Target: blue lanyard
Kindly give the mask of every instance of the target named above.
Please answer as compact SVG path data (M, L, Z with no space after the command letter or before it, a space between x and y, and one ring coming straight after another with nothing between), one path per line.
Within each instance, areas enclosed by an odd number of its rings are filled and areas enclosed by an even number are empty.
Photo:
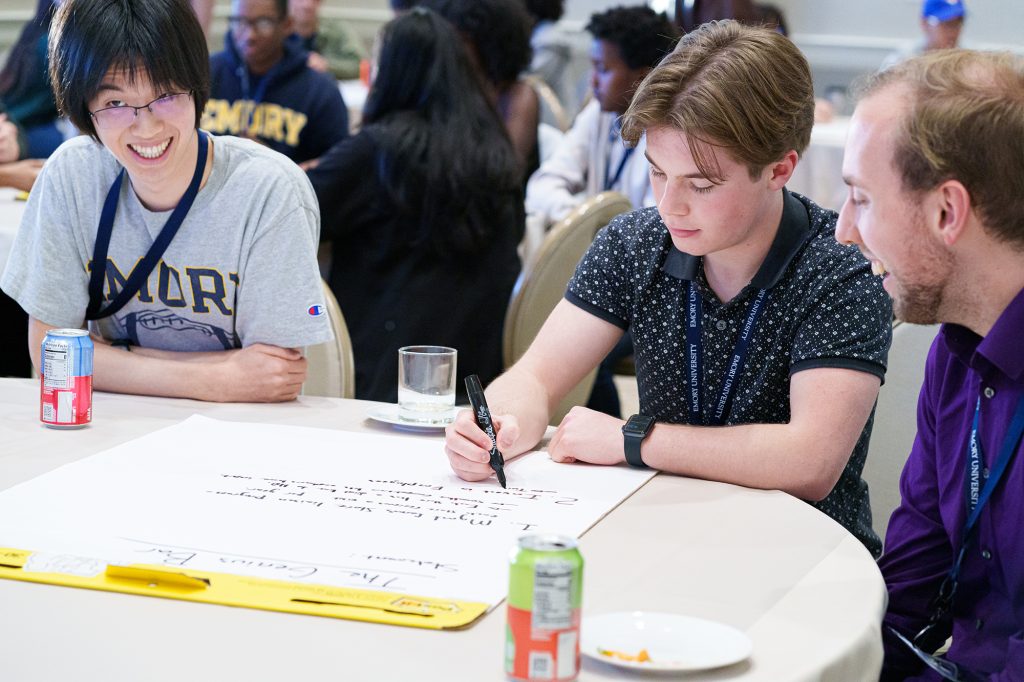
M241 79L243 90L243 97L252 101L253 105L246 118L243 134L248 132L252 126L255 116L256 109L262 103L271 80L275 77L281 62L275 65L257 81L255 91L250 94L251 84L251 78L248 69L244 64L239 67L239 75Z
M630 147L625 149L622 157L615 172L614 176L609 177L609 171L611 170L610 163L606 168L605 181L604 188L606 191L612 189L619 181L624 170L624 168L635 149L636 148Z
M687 347L689 424L694 425L704 425L702 410L702 377L703 373L702 332L702 305L700 295L694 282L689 280L687 317L685 329ZM744 371L750 341L756 330L760 316L767 304L769 293L767 289L760 289L751 304L725 376L711 425L720 425L725 423L726 418L730 411L735 389Z
M168 247L189 211L197 194L206 165L208 144L206 134L197 129L198 147L196 166L191 182L166 223L145 256L132 271L124 286L107 307L101 311L103 288L108 250L125 170L121 170L107 194L102 211L95 241L89 285L89 302L86 312L86 320L94 320L107 317L119 311L138 291Z
M981 397L977 401L968 444L966 469L965 496L968 514L964 529L962 544L966 545L970 534L976 524L982 510L986 504L1015 453L1024 431L1024 396L1020 399L1001 447L999 455L984 485L980 490L980 474L983 454L978 435L979 429Z

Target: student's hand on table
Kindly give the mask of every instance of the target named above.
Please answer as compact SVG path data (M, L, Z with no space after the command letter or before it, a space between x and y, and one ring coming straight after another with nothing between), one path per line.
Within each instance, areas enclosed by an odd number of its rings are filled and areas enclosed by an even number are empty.
M43 166L44 161L39 159L27 159L8 163L0 164L0 186L10 187L27 192L30 191Z
M327 72L329 68L328 60L323 56L316 52L311 52L308 54L307 65L312 70L322 73Z
M489 462L491 443L490 439L484 431L479 428L470 409L460 410L454 422L446 428L445 450L452 468L457 475L464 480L473 482L483 480L494 474ZM502 453L514 453L516 441L520 434L518 420L513 415L491 415L496 430L497 446Z
M265 344L255 344L241 349L225 352L222 367L224 371L223 380L219 382L217 393L212 399L221 402L281 402L295 399L299 393L307 373L307 361L299 350L279 347Z
M20 151L18 143L18 133L16 125L9 120L6 114L0 114L0 163L8 163L16 161L19 157Z
M570 463L577 461L605 465L619 464L625 461L622 428L624 420L577 405L565 416L548 445L548 451L553 462Z

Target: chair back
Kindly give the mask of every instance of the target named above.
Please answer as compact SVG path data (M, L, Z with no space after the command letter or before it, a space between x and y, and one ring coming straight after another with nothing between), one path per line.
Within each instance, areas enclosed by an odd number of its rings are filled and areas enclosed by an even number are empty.
M354 359L351 340L343 314L335 297L326 282L322 280L322 287L327 315L334 335L334 341L307 347L306 356L308 367L307 378L303 386L303 395L348 398L353 398L355 394L355 382Z
M567 284L580 260L598 232L615 217L633 209L630 200L616 192L604 192L586 201L563 220L553 226L544 239L533 261L526 264L515 285L505 320L503 345L504 363L507 369L524 354L550 313L563 297ZM589 396L596 372L596 368L564 398L551 416L551 423L557 424L572 406L585 404Z
M880 390L875 412L873 428L863 475L869 487L873 529L884 538L890 515L900 503L899 479L916 437L918 395L923 381L926 357L938 330L937 326L924 326L895 322L885 381Z
M541 120L549 123L563 133L571 127L572 119L556 93L545 81L535 75L527 75L522 78L532 87L537 94L541 105Z

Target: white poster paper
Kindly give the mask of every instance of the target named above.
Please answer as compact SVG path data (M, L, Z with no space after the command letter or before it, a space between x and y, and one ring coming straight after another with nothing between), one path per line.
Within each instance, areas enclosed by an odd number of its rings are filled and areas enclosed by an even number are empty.
M508 489L503 489L493 480L468 484L452 474L439 439L423 439L288 426L227 422L194 416L185 421L60 468L0 493L0 546L99 559L111 563L141 563L487 603L493 607L506 596L508 555L520 534L550 532L577 537L652 476L653 472L617 467L555 464L544 451L530 454L507 463Z

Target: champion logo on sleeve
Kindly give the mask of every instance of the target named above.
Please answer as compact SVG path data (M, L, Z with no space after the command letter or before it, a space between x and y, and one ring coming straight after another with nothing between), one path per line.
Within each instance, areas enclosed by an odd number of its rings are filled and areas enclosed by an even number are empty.
M311 305L307 310L308 315L313 317L317 317L326 314L326 308L321 305Z

